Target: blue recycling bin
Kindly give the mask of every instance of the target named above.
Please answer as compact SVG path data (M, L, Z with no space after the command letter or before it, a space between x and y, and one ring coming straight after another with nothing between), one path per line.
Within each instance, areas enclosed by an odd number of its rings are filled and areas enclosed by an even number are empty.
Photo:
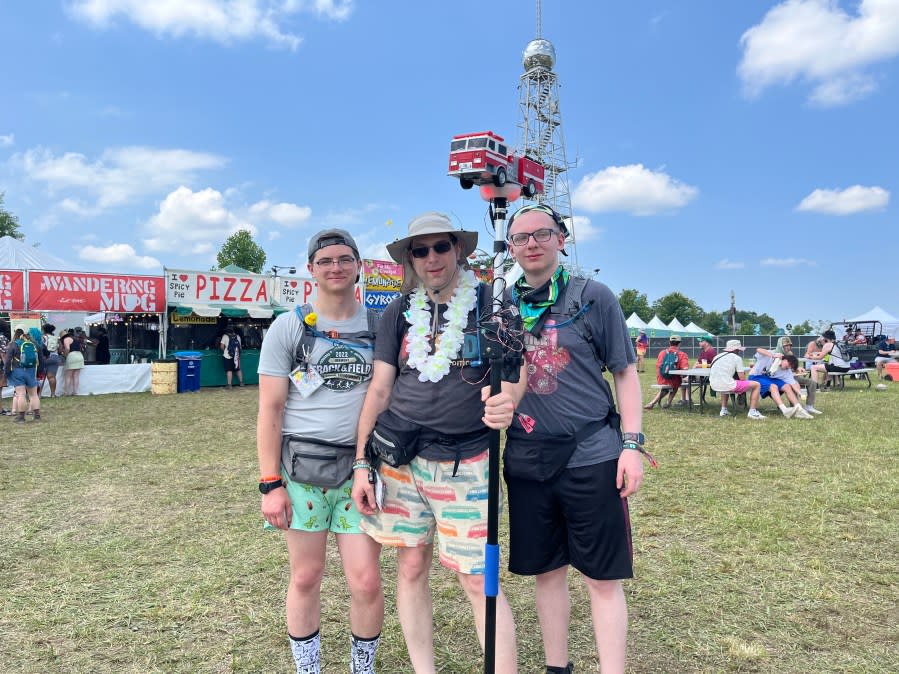
M176 358L178 362L178 378L177 387L178 393L189 392L198 392L200 388L200 377L202 357L202 352L186 351L180 351L173 354Z

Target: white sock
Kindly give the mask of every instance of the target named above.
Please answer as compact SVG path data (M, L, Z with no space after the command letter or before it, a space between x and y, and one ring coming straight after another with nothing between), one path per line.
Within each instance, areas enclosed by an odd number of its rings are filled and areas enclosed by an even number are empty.
M376 652L380 638L380 634L368 639L364 639L352 634L351 642L350 669L351 674L375 674L374 665Z
M785 404L782 403L779 405L779 409L785 414L788 408Z
M320 674L320 649L321 645L319 629L314 634L299 639L289 634L292 653L295 661L297 674Z

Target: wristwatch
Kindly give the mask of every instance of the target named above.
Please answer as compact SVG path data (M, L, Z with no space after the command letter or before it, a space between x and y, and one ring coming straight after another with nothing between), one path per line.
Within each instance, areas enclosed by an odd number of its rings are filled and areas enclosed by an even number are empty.
M275 481L265 482L261 482L258 484L260 493L264 495L269 493L274 490L285 486L282 479L279 479Z
M645 444L645 437L643 433L639 433L624 432L622 435L622 442L634 442L642 446Z

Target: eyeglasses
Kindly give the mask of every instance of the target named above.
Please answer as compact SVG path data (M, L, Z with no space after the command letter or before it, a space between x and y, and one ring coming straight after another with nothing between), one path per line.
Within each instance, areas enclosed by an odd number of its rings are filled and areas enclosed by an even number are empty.
M337 258L322 258L315 261L314 265L320 269L330 268L336 265L345 268L350 267L356 264L356 259L351 256L341 256Z
M448 253L453 247L453 243L448 240L441 240L431 246L419 246L410 249L410 253L414 258L421 259L426 258L432 248L439 256Z
M531 237L533 237L535 242L542 243L549 241L554 235L559 233L558 230L550 228L542 228L530 233L521 232L510 235L509 239L513 245L521 246L526 245Z

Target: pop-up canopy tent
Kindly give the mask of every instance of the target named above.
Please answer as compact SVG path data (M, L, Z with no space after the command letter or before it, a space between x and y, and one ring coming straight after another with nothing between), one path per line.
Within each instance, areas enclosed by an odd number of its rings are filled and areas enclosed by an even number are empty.
M646 327L646 323L634 312L626 320L626 324L628 328L634 328L638 330Z
M899 337L899 319L886 311L879 306L875 306L870 310L858 316L843 320L849 323L868 321L879 321L883 327L883 333L887 335L894 335Z
M685 331L685 327L680 323L676 317L674 317L667 327L673 333L682 335Z
M78 268L61 259L9 236L2 236L0 240L0 269L22 270L33 269L49 269L70 270Z

